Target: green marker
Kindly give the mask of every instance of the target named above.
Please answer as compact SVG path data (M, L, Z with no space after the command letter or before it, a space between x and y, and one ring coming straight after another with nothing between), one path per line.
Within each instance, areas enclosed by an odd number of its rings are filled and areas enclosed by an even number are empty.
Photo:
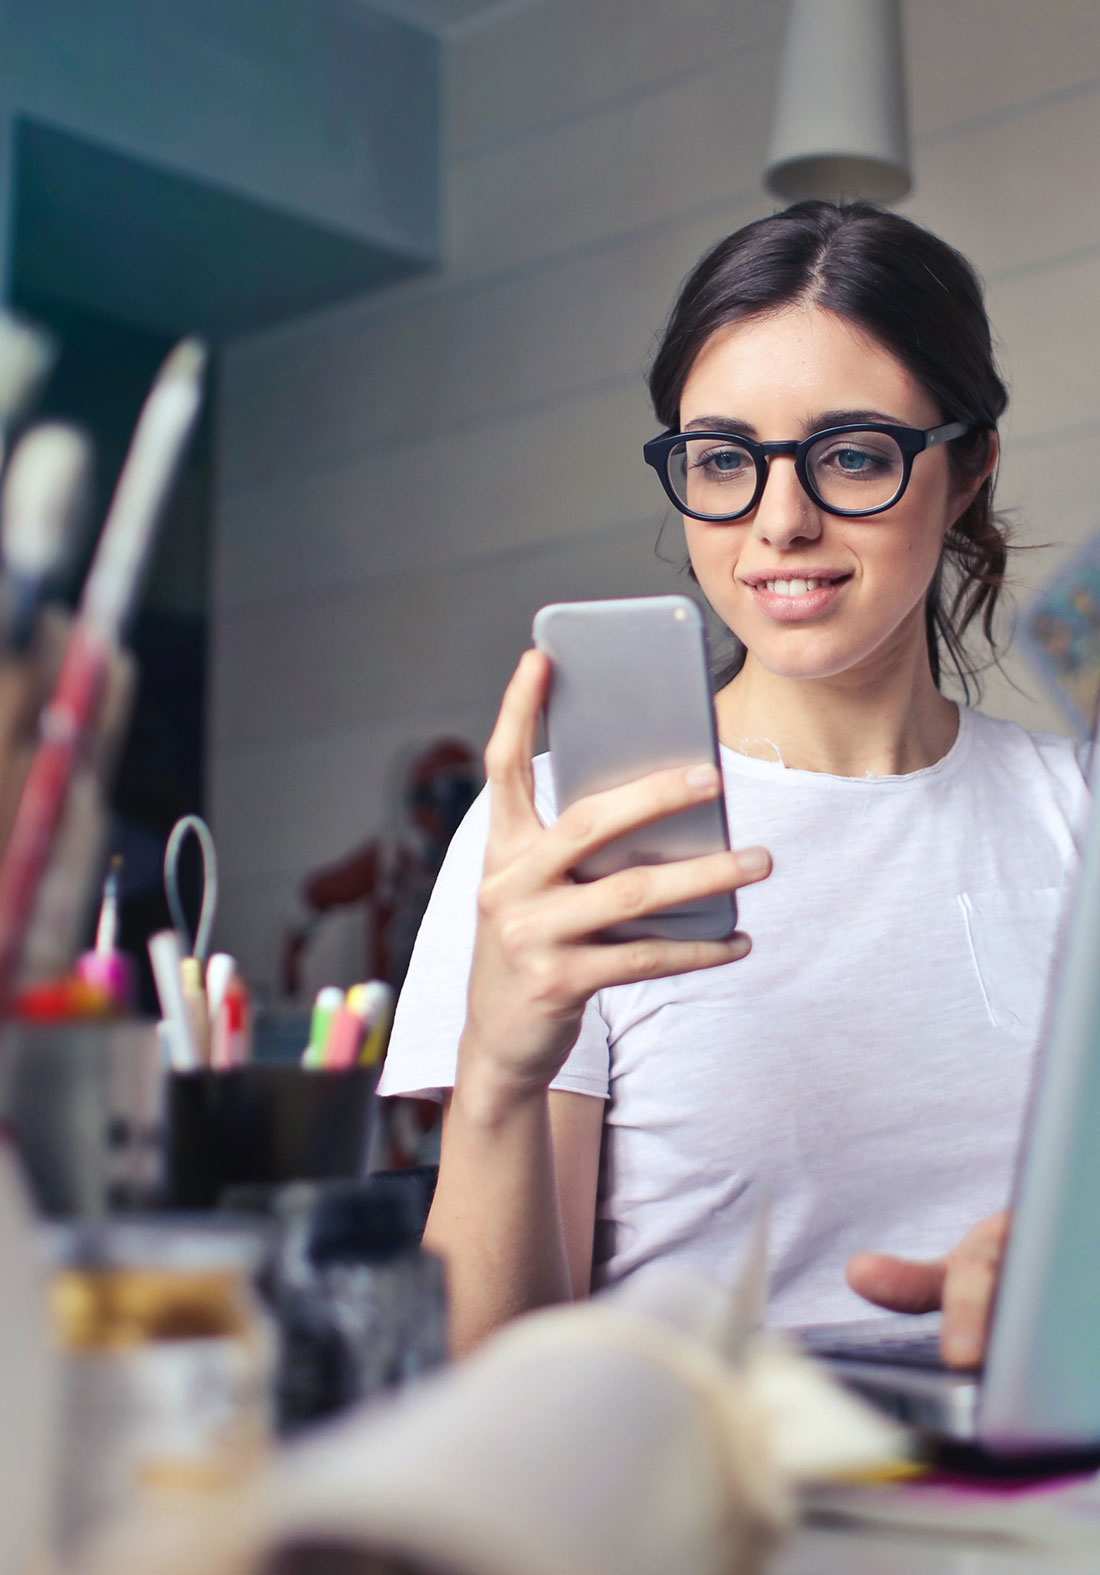
M344 1005L344 992L337 987L323 987L317 994L311 1014L309 1043L303 1055L301 1064L304 1068L317 1070L325 1067L324 1052L332 1017Z

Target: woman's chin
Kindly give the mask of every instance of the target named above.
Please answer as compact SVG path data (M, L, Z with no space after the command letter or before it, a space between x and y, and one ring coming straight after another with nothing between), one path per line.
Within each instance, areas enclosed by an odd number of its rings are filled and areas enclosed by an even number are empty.
M864 650L854 651L848 644L841 647L833 640L815 640L801 638L782 642L760 641L748 647L751 653L747 662L776 678L808 681L829 679L862 667L868 657Z
M902 667L927 661L922 609L918 608L898 626L844 629L835 622L829 627L789 626L784 630L733 627L733 632L749 650L745 667L755 667L775 678L807 681L835 679L843 675L873 682Z

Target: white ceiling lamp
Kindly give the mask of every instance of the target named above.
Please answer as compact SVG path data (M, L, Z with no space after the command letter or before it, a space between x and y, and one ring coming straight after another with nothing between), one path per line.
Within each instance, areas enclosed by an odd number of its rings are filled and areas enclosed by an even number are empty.
M787 200L812 197L833 199L863 197L882 202L894 202L910 190L909 143L899 0L792 0L775 103L765 182L772 194Z

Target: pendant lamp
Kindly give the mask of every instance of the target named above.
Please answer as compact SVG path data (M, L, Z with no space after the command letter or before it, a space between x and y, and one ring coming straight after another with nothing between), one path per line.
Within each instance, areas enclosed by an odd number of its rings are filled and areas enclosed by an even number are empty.
M909 148L900 9L900 0L792 0L780 69L765 179L768 190L786 200L814 197L833 199L861 197L892 203L910 190Z

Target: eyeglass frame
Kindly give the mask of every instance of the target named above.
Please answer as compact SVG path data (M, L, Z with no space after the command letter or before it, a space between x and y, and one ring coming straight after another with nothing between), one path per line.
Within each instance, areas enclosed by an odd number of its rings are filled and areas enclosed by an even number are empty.
M729 523L747 516L758 505L768 478L769 461L772 456L793 456L796 474L805 494L826 513L845 518L866 518L883 512L898 503L908 488L914 457L929 448L940 446L974 431L973 424L952 421L926 430L868 420L823 429L802 439L759 443L731 430L677 431L670 429L642 445L644 461L654 469L676 511L706 523ZM808 473L807 456L812 447L824 439L859 432L876 432L893 437L902 453L903 469L898 489L887 502L865 510L845 510L825 502L817 492ZM699 439L735 441L751 453L758 478L751 498L745 507L729 515L701 514L687 507L676 495L668 474L670 453L677 444Z

